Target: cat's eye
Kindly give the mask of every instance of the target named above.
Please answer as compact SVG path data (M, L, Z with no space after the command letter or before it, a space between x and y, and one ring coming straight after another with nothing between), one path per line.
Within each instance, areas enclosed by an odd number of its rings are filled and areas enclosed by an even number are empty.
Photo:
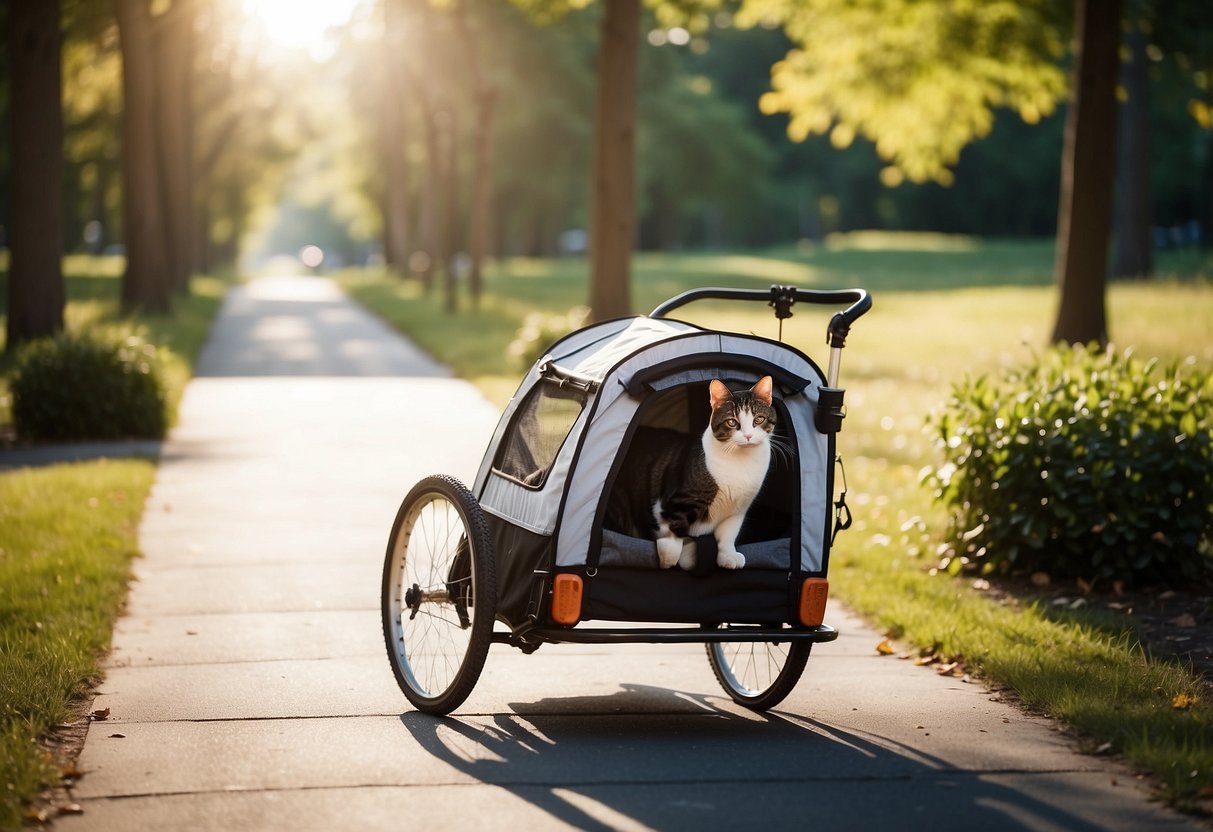
M766 420L766 417L760 415L753 417L753 424L756 426L763 424Z
M739 425L738 419L733 418L729 418L724 421L725 426L731 429L736 429Z

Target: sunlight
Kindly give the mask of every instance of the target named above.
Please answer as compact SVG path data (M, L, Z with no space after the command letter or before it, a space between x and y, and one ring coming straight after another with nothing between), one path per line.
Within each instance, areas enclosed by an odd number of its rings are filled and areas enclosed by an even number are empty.
M264 35L275 45L285 50L306 52L315 60L325 60L332 55L336 45L332 30L349 22L355 11L366 0L244 0L243 9L246 16L263 31Z

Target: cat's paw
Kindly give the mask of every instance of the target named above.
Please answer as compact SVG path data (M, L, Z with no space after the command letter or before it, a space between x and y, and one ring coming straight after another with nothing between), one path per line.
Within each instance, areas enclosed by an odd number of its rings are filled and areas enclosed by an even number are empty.
M690 571L694 569L697 561L697 552L695 543L692 541L687 541L683 547L677 564L685 571Z
M720 549L717 554L717 563L721 568L730 569L741 569L745 563L745 557L740 553L733 550L726 550Z
M683 547L683 543L681 539L676 537L659 538L656 542L659 563L662 569L666 569L671 568L679 563L680 557Z

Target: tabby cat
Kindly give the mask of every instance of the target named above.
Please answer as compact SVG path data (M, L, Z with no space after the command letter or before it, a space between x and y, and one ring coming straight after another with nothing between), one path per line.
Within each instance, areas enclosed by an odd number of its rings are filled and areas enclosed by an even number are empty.
M641 427L635 435L608 505L605 521L607 528L655 540L660 566L667 569L677 564L688 570L695 566L695 548L687 538L713 533L717 543L717 565L727 569L741 569L746 561L734 546L746 514L761 487L769 466L776 415L772 402L772 378L766 375L748 390L732 392L720 380L712 380L709 388L711 412L708 428L698 437L672 430Z

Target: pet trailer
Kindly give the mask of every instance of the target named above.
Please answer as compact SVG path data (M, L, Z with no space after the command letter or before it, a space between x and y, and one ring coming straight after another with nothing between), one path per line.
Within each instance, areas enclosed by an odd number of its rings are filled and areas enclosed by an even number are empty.
M384 564L381 598L384 637L393 672L407 699L419 710L442 715L461 705L478 681L491 643L506 643L529 653L546 643L704 642L714 675L734 701L758 711L775 706L795 687L814 643L834 640L838 631L823 622L830 548L837 531L851 524L843 480L836 499L835 470L841 470L834 443L845 412L838 380L841 354L851 325L872 306L865 290L819 291L777 286L768 291L710 288L691 290L660 304L651 314L592 324L561 338L532 366L499 420L471 489L448 475L427 476L407 493L392 526ZM633 437L641 427L658 427L700 436L709 422L709 383L718 378L733 390L751 386L770 375L776 419L770 467L736 541L745 562L743 569L716 568L712 535L695 538L695 568L660 568L655 543L605 521L612 490L630 486L619 477ZM781 330L795 303L846 306L828 324L829 365L826 374L802 351L779 340L705 328L668 317L675 310L698 301L764 302L773 308Z

